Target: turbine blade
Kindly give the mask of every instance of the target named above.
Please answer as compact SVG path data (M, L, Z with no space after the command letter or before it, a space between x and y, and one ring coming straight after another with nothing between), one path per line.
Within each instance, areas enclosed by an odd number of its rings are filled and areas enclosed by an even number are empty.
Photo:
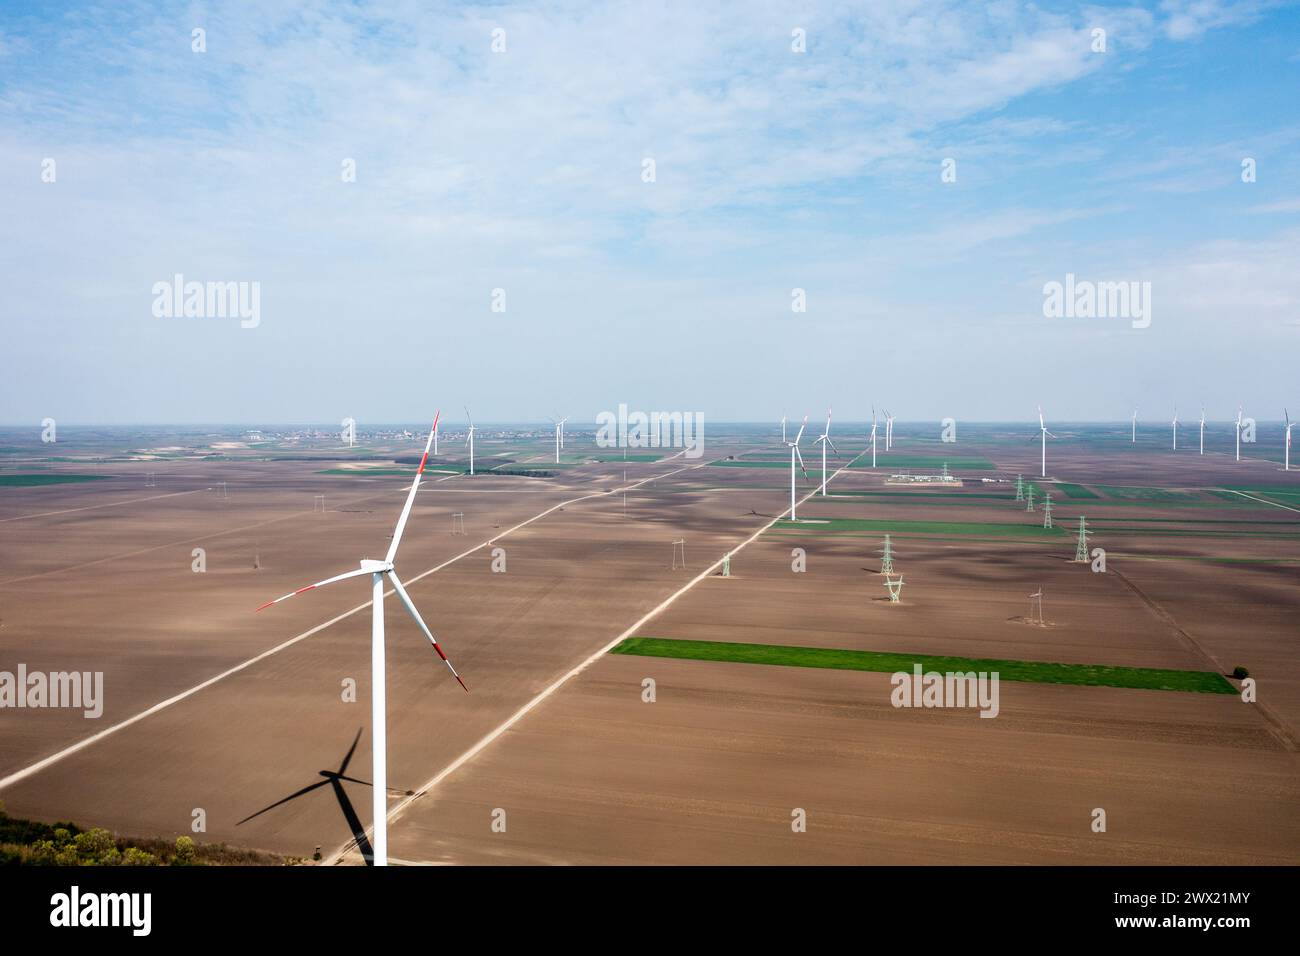
M797 445L793 447L800 466L805 478L809 477L800 452Z
M388 571L388 577L392 581L396 593L406 609L430 641L436 652L463 688L468 692L467 686L439 645L436 639L421 617L401 582L393 571Z
M345 772L358 744L364 728L359 728L356 736L353 742L341 764L337 772L341 777Z
M394 560L397 551L407 522L409 518L427 460L441 411L435 413L435 418L428 437L425 450L409 491L406 501L395 528L388 552L385 560L390 563Z
M324 779L314 784L307 786L239 821L236 825L240 825L274 808L321 787L329 785L330 779Z
M353 577L369 574L373 572L363 569L359 569L344 573L304 587L277 598L262 605L255 610L259 611L292 597L310 590Z

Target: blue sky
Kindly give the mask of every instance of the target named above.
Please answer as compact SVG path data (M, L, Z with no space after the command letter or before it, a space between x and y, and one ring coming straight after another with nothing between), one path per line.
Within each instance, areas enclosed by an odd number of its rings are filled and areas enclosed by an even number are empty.
M615 406L702 411L709 420L754 420L836 406L837 418L867 418L873 401L904 419L1031 419L1039 402L1057 419L1125 419L1134 404L1164 418L1175 404L1226 420L1241 402L1261 420L1300 406L1294 357L1300 335L1300 12L1295 4L1173 0L1142 5L884 2L879 3L321 4L0 5L0 176L4 341L0 423L236 422L417 420L468 403L481 421L593 416ZM1042 286L1069 273L1094 281L1151 281L1153 321L1044 318ZM155 318L151 286L179 272L189 280L260 282L260 324L243 329L235 318ZM808 312L791 312L791 289L806 289ZM1240 181L1244 157L1257 161L1257 182ZM957 182L941 182L941 162L956 160ZM206 53L192 51L193 28L206 30ZM806 31L806 53L791 51L793 29ZM342 182L343 160L356 160L356 182ZM1096 27L1106 29L1106 52L1091 50ZM490 311L496 288L506 291L506 312ZM656 181L641 181L645 157L656 161ZM56 181L42 182L44 159L55 159Z

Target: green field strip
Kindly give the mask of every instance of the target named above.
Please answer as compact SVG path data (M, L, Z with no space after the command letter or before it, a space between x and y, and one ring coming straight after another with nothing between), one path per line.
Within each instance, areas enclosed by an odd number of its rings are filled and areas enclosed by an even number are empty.
M105 475L44 473L46 474L8 474L0 475L0 486L15 487L32 487L59 484L91 482L101 480L107 480L115 476Z
M610 653L648 657L893 673L910 672L917 663L926 671L949 672L998 672L1000 680L1033 683L1060 684L1223 694L1237 694L1237 690L1224 676L1211 672L996 659L988 659L807 647L670 639L636 636L623 640Z
M1079 484L1064 482L1058 482L1053 487L1062 491L1068 499L1098 499L1101 497L1089 488Z
M783 519L776 522L773 528L785 531L838 532L858 532L903 533L951 536L978 535L1032 537L1053 537L1069 531L1061 527L1046 529L1039 525L1023 524L872 519L833 518L827 519L811 518L806 520L794 521Z
M1248 520L1244 518L1232 519L1216 519L1210 518L1198 519L1176 518L1143 518L1128 516L1116 516L1114 517L1098 517L1089 521L1095 520L1099 523L1122 522L1168 524L1253 526L1278 525L1300 529L1300 519L1291 520L1283 519L1268 519Z
M711 466L750 468L789 468L788 460L779 459L775 460L757 459L738 459L734 460L720 459L707 463Z
M960 469L981 470L993 470L997 467L988 459L971 457L966 458L960 457L900 456L892 455L877 455L877 470L886 469L934 469L936 475L946 462L951 472ZM869 464L854 466L870 468Z
M1119 557L1125 560L1144 561L1189 561L1222 564L1285 565L1300 564L1300 558L1276 557L1254 557L1199 555L1152 555L1110 551L1109 558Z
M1127 486L1114 486L1098 484L1092 486L1095 490L1100 491L1108 497L1124 500L1135 500L1147 502L1168 502L1175 503L1189 499L1194 500L1201 492L1197 490L1184 491L1157 487Z
M954 507L959 508L963 506L993 508L998 507L987 500L938 500L927 500L926 496L918 496L901 500L884 500L854 496L846 496L842 493L830 491L826 497L818 495L815 503L832 503L840 505L856 505L860 507L874 505L923 505L928 504L936 508ZM1011 501L1011 498L1004 498L1003 501ZM962 496L951 496L956 499Z

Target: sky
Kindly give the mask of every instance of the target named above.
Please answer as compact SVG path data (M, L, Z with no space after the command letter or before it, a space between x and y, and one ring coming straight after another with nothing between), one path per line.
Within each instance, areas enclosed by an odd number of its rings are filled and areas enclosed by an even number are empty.
M1300 6L1248 0L1165 0L1133 5L994 2L420 3L0 3L0 425L243 422L425 421L436 408L481 421L590 420L616 407L702 413L708 421L761 421L834 409L846 421L887 405L900 420L1032 420L1038 404L1056 421L1168 418L1175 407L1226 421L1240 404L1262 421L1300 406ZM1150 282L1149 324L1124 316L1045 316L1045 283ZM161 315L157 285L238 282L259 293L256 321L228 315Z

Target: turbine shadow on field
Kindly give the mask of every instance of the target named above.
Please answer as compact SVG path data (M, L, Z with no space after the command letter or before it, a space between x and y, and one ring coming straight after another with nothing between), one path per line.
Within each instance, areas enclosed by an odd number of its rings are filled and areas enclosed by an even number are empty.
M342 761L337 771L322 770L318 773L325 779L301 789L273 803L238 822L237 827L275 808L322 787L331 786L359 850L368 865L373 865L373 852L362 824L342 785L342 780L370 787L370 783L346 775L346 770L358 744L364 728L359 728L357 734Z

